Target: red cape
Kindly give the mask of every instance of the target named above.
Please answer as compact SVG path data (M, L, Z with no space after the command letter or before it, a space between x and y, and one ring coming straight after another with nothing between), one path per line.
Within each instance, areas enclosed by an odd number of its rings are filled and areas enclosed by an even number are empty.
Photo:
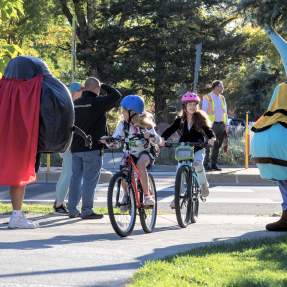
M0 185L5 185L22 186L36 181L35 169L34 168L36 157L38 142L40 105L41 91L43 75L39 75L28 81L13 79L0 78L0 131L1 135L0 146Z

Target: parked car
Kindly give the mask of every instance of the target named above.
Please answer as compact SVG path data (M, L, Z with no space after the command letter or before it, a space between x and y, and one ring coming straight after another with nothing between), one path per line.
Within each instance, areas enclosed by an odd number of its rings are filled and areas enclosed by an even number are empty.
M228 120L229 128L229 132L230 134L234 133L238 128L242 133L245 131L246 124L244 120L243 119L235 118L229 118Z

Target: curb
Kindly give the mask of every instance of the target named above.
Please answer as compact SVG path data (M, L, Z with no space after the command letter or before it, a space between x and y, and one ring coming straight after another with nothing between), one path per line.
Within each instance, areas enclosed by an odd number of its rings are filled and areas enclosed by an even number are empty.
M57 183L60 177L61 173L62 172L40 172L36 174L37 180L36 182L39 183ZM102 169L101 172L99 182L109 182L112 177L112 172Z

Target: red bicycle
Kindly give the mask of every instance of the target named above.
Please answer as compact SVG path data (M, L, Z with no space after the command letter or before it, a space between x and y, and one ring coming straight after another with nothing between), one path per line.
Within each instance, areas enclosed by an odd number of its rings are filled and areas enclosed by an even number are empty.
M138 139L140 140L144 138L143 134L133 134L132 137L122 139L110 137L104 139L108 142L124 142L126 150L125 155L125 164L120 166L120 171L114 174L110 181L108 191L107 202L108 200L108 211L111 223L116 233L120 236L125 237L131 234L135 226L137 210L139 215L142 228L147 233L152 232L155 226L157 211L157 198L155 182L151 174L148 173L148 178L149 194L155 201L155 205L151 206L144 206L144 195L138 170L130 153L130 140L134 139ZM123 186L123 182L125 182L127 186L126 192ZM149 136L154 138L154 135Z

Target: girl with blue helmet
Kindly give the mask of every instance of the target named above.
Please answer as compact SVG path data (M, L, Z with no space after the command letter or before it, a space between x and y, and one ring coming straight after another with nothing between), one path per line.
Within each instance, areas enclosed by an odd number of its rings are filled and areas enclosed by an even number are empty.
M152 168L154 161L154 157L151 153L150 150L153 145L160 143L161 139L156 133L154 129L155 125L152 115L144 109L144 101L140 96L134 95L128 95L121 101L122 113L122 117L112 137L117 137L124 138L126 133L131 137L136 133L143 133L145 138L140 140L134 139L130 139L130 153L137 166L140 175L142 188L144 193L144 205L155 205L154 199L149 196L148 185L148 179L147 170ZM107 146L113 148L115 147L113 143L108 144L105 140L105 137L102 137L102 142L107 144ZM127 187L126 182L121 181L125 194L127 194ZM154 134L155 138L150 138L150 134ZM124 165L124 158L120 164ZM124 195L123 201L128 198Z

